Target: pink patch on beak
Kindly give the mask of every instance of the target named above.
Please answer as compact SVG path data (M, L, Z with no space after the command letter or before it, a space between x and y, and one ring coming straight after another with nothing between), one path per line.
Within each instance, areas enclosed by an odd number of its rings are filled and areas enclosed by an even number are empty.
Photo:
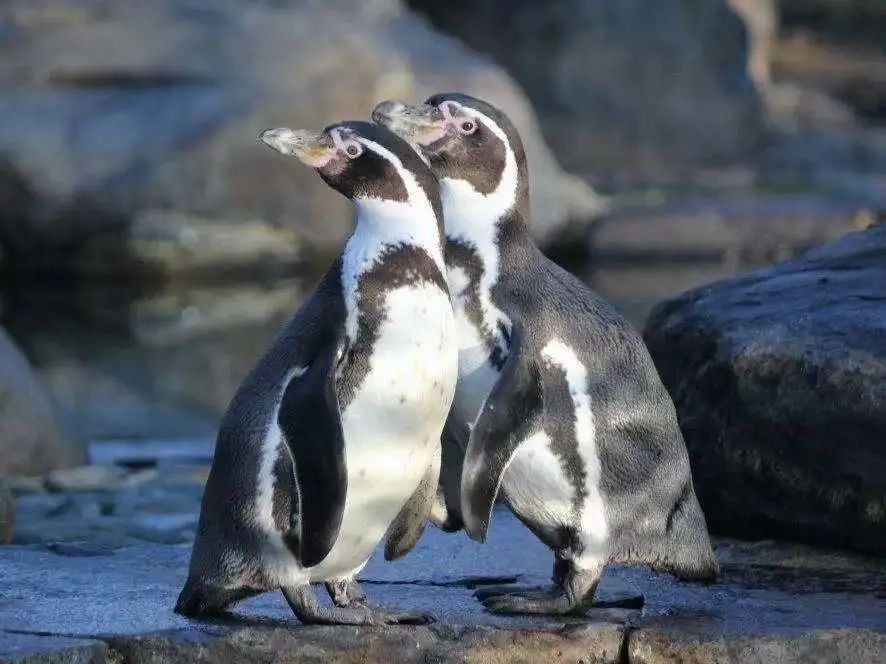
M447 132L445 124L434 126L422 131L420 135L416 136L416 142L421 145L429 145L445 137Z
M314 168L321 168L327 165L335 155L335 150L330 148L322 152L312 153L303 153L299 158L302 163Z

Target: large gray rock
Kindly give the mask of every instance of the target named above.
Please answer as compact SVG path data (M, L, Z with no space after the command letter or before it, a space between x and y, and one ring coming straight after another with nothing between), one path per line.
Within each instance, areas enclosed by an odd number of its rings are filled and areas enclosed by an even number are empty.
M647 324L645 338L662 377L676 404L691 458L697 491L712 531L742 536L791 538L831 546L843 546L881 555L886 549L886 339L886 224L881 223L783 264L692 290L657 306Z
M11 541L15 520L15 504L11 492L1 477L0 479L0 544L6 544Z
M319 128L341 119L366 118L376 102L393 96L417 100L439 90L457 89L484 96L507 110L523 133L532 168L536 232L549 239L560 225L595 214L600 203L588 186L560 171L540 136L533 111L519 88L499 69L451 39L439 35L393 0L348 1L288 0L249 3L227 0L208 6L189 0L78 2L71 0L14 0L0 7L0 60L0 202L0 242L12 267L29 268L99 262L94 271L132 263L130 227L138 210L171 209L248 227L252 218L295 229L305 241L328 250L336 246L351 224L345 200L319 182L316 174L261 147L256 138L262 129L283 124ZM103 251L90 250L95 241Z
M605 175L673 177L675 170L722 164L747 157L758 145L763 133L759 100L749 73L747 29L726 0L571 0L539 3L535 0L410 0L411 5L427 13L436 24L455 33L471 46L494 56L525 88L543 120L542 130L566 166ZM745 0L746 13L760 11Z
M52 407L45 392L35 377L26 358L1 328L0 331L0 475L32 475L46 472L53 469L73 465L83 460L83 450L65 440L59 430Z

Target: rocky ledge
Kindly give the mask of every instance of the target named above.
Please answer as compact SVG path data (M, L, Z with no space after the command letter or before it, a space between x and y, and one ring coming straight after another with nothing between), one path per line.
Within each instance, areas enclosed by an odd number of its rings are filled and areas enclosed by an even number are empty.
M189 621L170 610L185 576L205 467L166 460L155 467L129 471L113 466L57 472L47 478L16 479L9 482L18 500L19 521L13 546L0 547L0 662L35 663L262 662L586 662L652 663L775 662L881 662L886 656L886 575L881 560L773 542L715 541L723 576L715 585L689 584L641 569L622 567L609 569L599 589L599 603L584 617L492 616L471 596L473 589L488 583L541 584L547 580L551 554L504 509L496 514L488 545L477 545L463 536L429 530L414 552L395 564L373 557L362 576L370 600L386 606L428 611L439 619L429 627L354 628L301 626L278 593L270 593L241 604L231 616L211 622Z
M659 305L650 318L644 335L663 380L675 402L690 453L698 495L713 531L740 537L778 537L881 555L886 549L886 445L886 224L880 223L786 263L694 289Z

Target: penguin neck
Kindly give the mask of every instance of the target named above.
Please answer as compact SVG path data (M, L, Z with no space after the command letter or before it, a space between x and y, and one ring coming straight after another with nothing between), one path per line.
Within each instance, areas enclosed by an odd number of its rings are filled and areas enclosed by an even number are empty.
M367 198L354 199L356 207L356 221L354 230L346 244L345 255L355 258L367 268L389 248L400 245L410 245L425 250L439 267L441 274L445 274L440 229L436 213L426 198L416 203L411 196L407 201Z
M443 177L440 181L440 191L447 244L470 248L482 269L477 287L480 297L488 300L491 296L491 290L499 280L501 273L510 269L513 263L522 259L530 249L531 241L525 220L529 206L528 190L525 173L518 167L513 152L507 149L505 167L495 189L487 194L480 192L467 180Z
M511 319L494 297L496 285L502 280L502 275L518 268L521 255L525 254L531 241L527 232L522 211L528 207L528 197L519 195L523 188L516 179L507 180L503 177L495 191L486 195L477 191L465 180L441 180L441 194L447 243L447 278L457 316L466 318L477 331L487 347L491 364L500 370L502 349L507 348L507 342L502 336L502 327L510 329Z

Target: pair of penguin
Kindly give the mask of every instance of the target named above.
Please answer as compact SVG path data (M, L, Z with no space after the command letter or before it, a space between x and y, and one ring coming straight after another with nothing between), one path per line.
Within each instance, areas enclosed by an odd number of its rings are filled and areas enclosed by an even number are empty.
M528 173L522 143L510 120L492 105L462 94L439 94L418 106L385 101L373 111L373 122L344 122L317 133L274 128L261 134L265 144L316 169L326 183L355 202L356 225L341 254L240 387L223 420L206 489L188 577L175 610L191 616L222 611L240 599L278 588L303 623L358 624L423 623L431 617L369 606L355 578L384 537L386 558L393 559L411 550L429 519L448 531L463 527L471 538L484 541L499 492L517 517L554 552L553 586L543 589L492 588L476 594L491 612L561 614L586 610L607 562L640 564L695 580L713 579L719 571L692 483L688 458L674 409L638 333L600 297L541 253L529 236ZM334 606L320 606L309 584L324 581Z

